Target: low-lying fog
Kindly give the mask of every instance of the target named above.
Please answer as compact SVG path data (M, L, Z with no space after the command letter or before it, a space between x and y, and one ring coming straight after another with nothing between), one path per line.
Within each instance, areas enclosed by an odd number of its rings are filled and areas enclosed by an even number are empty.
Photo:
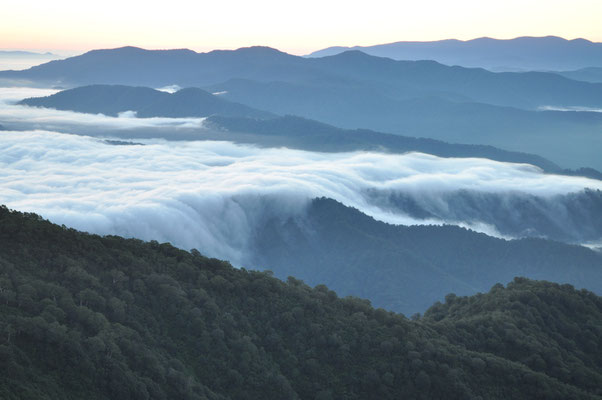
M56 223L99 234L115 234L149 240L168 241L185 249L196 248L207 255L230 260L237 265L244 265L249 255L248 244L256 228L272 215L283 219L302 216L311 199L322 196L332 198L385 222L397 224L456 224L497 236L508 237L529 235L542 236L557 229L565 230L567 240L599 241L602 237L599 222L602 182L584 178L544 174L536 167L473 158L449 159L418 153L399 155L375 153L323 153L271 148L265 149L228 142L198 141L135 140L142 145L112 145L97 137L71 135L55 131L68 125L68 131L93 126L110 136L111 129L145 128L200 130L203 119L138 119L130 114L119 118L16 106L11 104L24 97L40 95L40 91L4 89L0 91L0 124L12 130L0 131L0 203L17 210L36 212ZM530 223L545 220L542 226Z

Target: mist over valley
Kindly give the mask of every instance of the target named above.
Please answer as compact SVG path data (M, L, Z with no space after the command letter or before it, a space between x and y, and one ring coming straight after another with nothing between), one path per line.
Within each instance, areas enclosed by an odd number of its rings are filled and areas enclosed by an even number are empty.
M534 165L471 157L484 149L426 142L436 152L451 151L450 158L410 150L426 143L410 141L396 153L380 149L345 151L353 131L343 131L301 119L301 124L286 124L271 116L265 120L225 117L138 117L136 112L117 109L110 116L20 105L21 98L55 94L55 89L3 89L1 161L3 173L1 202L11 208L38 213L54 222L88 232L169 242L183 249L196 249L208 256L228 260L238 267L271 269L280 277L297 276L313 284L326 283L340 293L370 298L377 305L409 314L422 311L449 292L471 294L517 275L569 282L597 291L599 279L594 267L601 257L584 247L573 250L579 253L577 267L589 278L576 280L558 268L562 259L557 259L546 271L530 270L528 260L540 257L540 242L512 243L516 239L539 238L595 247L602 241L602 180L550 173ZM467 244L480 238L479 232L495 237L488 246L498 249L527 246L513 256L479 273L480 278L460 276L449 261L461 255L450 256L431 236L440 230L449 240ZM338 238L344 231L332 213L316 218L326 205L345 216L353 228L370 216L382 241L380 246L358 232L356 252L337 247ZM304 133L296 136L302 143L317 138L339 137L331 151L294 150L257 140L261 135L285 137L296 131ZM359 265L363 274L372 269L372 278L393 283L385 292L339 278L354 271L357 261L375 252L381 253L381 261ZM382 246L394 237L405 238L409 226L423 226L429 233L413 244L402 240L393 246L413 256L397 256ZM429 271L445 271L439 285L427 290L418 276ZM234 143L233 132L246 130L253 133L246 143ZM387 271L394 265L413 279L391 277ZM385 300L381 294L403 287L413 288ZM424 246L431 247L436 259L424 258ZM463 261L465 266L487 256L473 254L472 261ZM493 155L518 156L489 150ZM380 137L374 132L365 132L365 137ZM560 243L549 242L548 246L563 248ZM463 150L468 157L455 157ZM310 261L302 254L315 254ZM449 231L450 224L462 229Z
M520 37L509 40L488 39L402 42L373 46L329 47L304 57L263 46L201 52L185 49L149 50L132 46L92 50L73 57L33 63L35 57L59 58L55 54L0 53L0 368L0 398L9 400L62 398L127 399L436 399L599 399L602 394L602 83L602 44L582 39L568 40L557 37ZM4 70L9 55L31 62L31 68Z

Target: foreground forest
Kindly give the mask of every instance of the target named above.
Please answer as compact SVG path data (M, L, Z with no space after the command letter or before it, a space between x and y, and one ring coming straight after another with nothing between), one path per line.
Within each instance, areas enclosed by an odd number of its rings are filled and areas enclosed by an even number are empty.
M91 235L54 225L36 215L14 212L2 207L0 211L0 370L0 398L7 399L415 399L602 399L602 299L588 291L562 285L517 278L506 287L496 284L489 293L466 297L447 296L445 304L437 303L422 316L408 319L399 314L373 308L368 301L355 298L341 298L322 284L312 288L293 277L284 282L265 273L234 268L223 261L205 258L196 251L186 252L164 243Z

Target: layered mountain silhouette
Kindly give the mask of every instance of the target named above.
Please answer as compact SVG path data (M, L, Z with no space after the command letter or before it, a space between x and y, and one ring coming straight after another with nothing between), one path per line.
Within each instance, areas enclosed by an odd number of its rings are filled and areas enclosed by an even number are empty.
M405 41L369 46L341 47L331 47L311 53L308 57L323 57L337 54L350 50L359 50L371 55L399 60L434 60L447 65L458 65L468 67L481 67L497 71L542 70L549 70L560 71L595 66L602 66L602 43L597 43L582 39L567 40L559 37L549 36L545 37L520 37L508 40L495 39L486 37L464 41L454 39L435 41Z
M182 87L202 87L211 93L220 92L220 98L276 114L293 114L346 128L364 128L409 136L429 137L451 142L492 145L506 149L539 154L565 167L576 168L587 166L602 170L602 162L597 151L601 145L602 113L563 111L541 111L543 106L553 109L602 109L602 84L572 80L553 73L534 72L524 73L496 73L476 68L449 67L432 61L398 61L368 55L358 51L349 51L333 56L318 58L297 57L265 47L246 48L233 51L215 51L208 53L197 53L187 50L149 50L127 47L113 50L95 50L80 56L44 64L25 71L0 71L0 78L32 81L67 86L94 84L137 85L159 87L176 84ZM572 138L567 146L567 134Z
M450 142L491 145L505 149L539 154L562 165L575 168L587 165L602 170L602 163L596 149L602 147L602 113L590 112L528 110L449 98L449 94L444 94L400 100L366 86L330 87L277 82L265 83L242 80L233 80L222 84L210 86L209 90L225 92L224 97L239 102L280 114L296 114L345 128L355 128L360 127L409 136L427 137Z
M171 85L204 87L236 78L267 82L284 82L318 86L368 86L395 99L400 99L440 94L452 98L510 106L536 108L542 105L565 105L602 106L602 85L570 80L551 73L534 72L530 73L506 73L498 74L481 69L450 67L431 61L396 61L386 58L376 57L357 51L348 51L335 56L309 59L290 55L271 48L259 47L245 48L233 51L214 51L207 53L198 53L188 50L147 50L130 47L108 50L95 50L79 56L51 62L22 71L4 71L0 73L0 78L28 79L68 85L97 84L118 84L160 87Z

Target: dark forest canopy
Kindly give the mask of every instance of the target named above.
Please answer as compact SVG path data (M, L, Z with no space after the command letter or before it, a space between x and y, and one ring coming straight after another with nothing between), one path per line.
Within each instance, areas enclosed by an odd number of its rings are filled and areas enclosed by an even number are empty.
M232 268L228 263L179 250L168 244L86 234L49 223L36 215L12 212L2 206L0 210L0 384L0 397L6 399L379 399L415 398L420 399L598 399L602 397L602 299L590 292L563 285L517 279L506 288L498 284L487 294L461 298L451 295L415 321L371 306L368 301L355 298L342 299L322 284L312 288L293 278L281 282L265 273Z

